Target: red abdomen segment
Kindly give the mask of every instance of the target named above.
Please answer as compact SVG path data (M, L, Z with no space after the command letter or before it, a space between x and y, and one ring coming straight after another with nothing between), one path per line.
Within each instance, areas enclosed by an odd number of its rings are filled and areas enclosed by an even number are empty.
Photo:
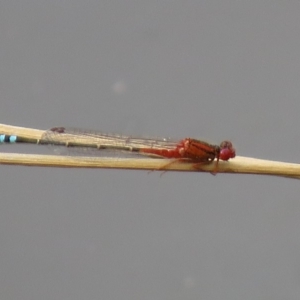
M205 142L196 139L186 138L178 143L174 149L165 149L145 148L140 151L144 153L152 154L167 158L174 158L181 159L179 158L189 159L196 162L202 162L211 161L218 157L220 153L220 146L211 145Z

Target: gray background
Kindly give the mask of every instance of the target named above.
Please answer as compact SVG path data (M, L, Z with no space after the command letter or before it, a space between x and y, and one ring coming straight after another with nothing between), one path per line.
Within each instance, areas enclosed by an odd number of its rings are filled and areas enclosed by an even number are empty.
M299 162L300 60L300 1L292 1L31 1L2 1L0 5L0 75L1 123L43 129L63 125L150 136L195 137L218 143L224 139L233 140L239 155L293 162ZM244 175L216 175L189 173L166 173L161 178L157 172L108 170L56 169L0 166L0 299L280 299L300 299L300 214L299 181L280 178ZM1 151L53 153L46 148L1 145Z

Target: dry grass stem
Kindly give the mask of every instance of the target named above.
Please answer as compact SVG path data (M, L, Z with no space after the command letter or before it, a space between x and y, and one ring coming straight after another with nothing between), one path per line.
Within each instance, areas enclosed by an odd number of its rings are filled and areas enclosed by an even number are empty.
M30 154L0 153L0 164L12 165L29 166L59 167L76 168L104 168L150 170L158 170L200 172L213 172L215 163L205 164L198 164L187 162L176 162L169 164L170 160L166 159L140 158L128 158L92 157L70 156L44 155ZM239 156L227 162L220 161L218 167L218 173L249 174L269 175L286 177L300 179L300 164L296 164L243 157ZM19 127L2 124L0 124L0 134L16 135L27 138L40 139L44 131L35 129Z

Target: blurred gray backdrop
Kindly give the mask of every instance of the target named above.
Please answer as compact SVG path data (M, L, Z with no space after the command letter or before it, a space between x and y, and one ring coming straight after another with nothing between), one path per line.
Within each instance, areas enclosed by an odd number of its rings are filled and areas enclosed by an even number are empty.
M73 126L134 135L201 138L217 144L226 138L232 140L239 155L292 162L299 162L300 90L300 1L181 1L177 0L149 1L4 1L0 3L0 109L1 123L43 129L55 126ZM120 299L124 300L197 299L300 299L300 183L296 180L260 176L184 173L149 174L145 171L98 170L15 167L1 165L0 173L0 299ZM36 147L2 145L0 151L35 152ZM42 147L46 154L53 152Z

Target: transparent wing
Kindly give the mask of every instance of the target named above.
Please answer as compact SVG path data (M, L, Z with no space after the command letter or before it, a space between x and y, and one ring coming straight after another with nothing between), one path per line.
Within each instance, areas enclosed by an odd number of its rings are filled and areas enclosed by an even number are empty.
M40 142L43 144L48 144L68 147L68 152L70 151L78 153L85 153L102 156L107 154L107 153L116 155L116 152L126 152L129 154L154 156L150 154L140 153L141 149L165 149L167 150L176 148L179 142L168 138L144 138L113 134L108 134L96 131L73 128L56 127L49 130L44 133Z

